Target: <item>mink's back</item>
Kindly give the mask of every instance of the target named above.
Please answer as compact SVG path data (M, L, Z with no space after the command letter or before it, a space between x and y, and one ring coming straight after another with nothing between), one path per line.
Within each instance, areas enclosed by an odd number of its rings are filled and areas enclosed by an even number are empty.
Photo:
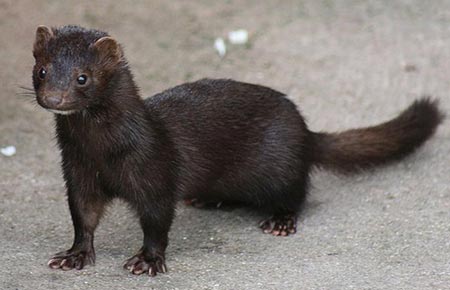
M263 197L262 191L273 192L273 187L281 187L286 182L291 182L309 169L309 163L304 157L309 149L309 132L294 104L281 93L266 87L222 79L204 79L199 81L180 85L158 94L145 100L145 105L152 115L157 115L166 128L180 158L182 193L187 194L208 191L208 198L212 198L216 193L218 199L226 193L227 198L242 200L249 199L255 204L254 196ZM261 188L253 188L256 184Z

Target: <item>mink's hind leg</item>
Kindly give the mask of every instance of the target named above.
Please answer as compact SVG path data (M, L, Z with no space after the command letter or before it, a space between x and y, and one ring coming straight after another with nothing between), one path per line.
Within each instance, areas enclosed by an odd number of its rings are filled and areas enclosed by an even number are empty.
M185 205L190 206L197 208L201 208L210 207L211 203L203 201L203 200L196 198L184 198L183 200ZM217 206L217 203L213 203L212 206Z
M185 194L183 197L184 204L187 206L191 206L195 208L208 209L220 208L224 205L229 205L231 202L220 199L219 198L211 197L213 195L209 194L204 194L194 193L196 194L188 193L190 194Z
M287 236L290 234L295 234L297 225L297 213L285 213L283 214L276 214L269 218L260 222L259 226L263 231L264 233L271 234L275 236Z
M273 195L272 206L270 210L272 212L272 216L259 222L259 227L267 234L271 234L275 236L286 236L294 234L297 232L297 219L298 213L303 206L306 198L307 178L305 183L295 183L294 186L295 190L286 190Z
M207 201L200 198L184 198L184 204L188 206L190 206L201 209L226 209L224 210L235 208L246 204L242 203L244 202L233 201L229 201L225 200L221 201Z
M309 183L309 168L307 163L304 164L293 179L287 186L272 190L271 193L265 201L263 208L271 213L271 217L261 221L259 227L267 234L271 234L275 236L288 236L296 233L297 229L297 216L305 204Z

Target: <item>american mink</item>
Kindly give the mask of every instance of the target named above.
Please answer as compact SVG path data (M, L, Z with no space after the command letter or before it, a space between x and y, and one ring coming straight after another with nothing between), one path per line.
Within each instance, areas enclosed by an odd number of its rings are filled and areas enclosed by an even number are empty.
M56 254L47 264L54 269L80 269L95 262L93 242L94 232L107 204L114 198L120 198L128 202L138 214L144 235L143 247L125 263L124 267L134 274L147 273L152 276L166 271L165 250L177 200L183 199L194 206L225 201L243 203L265 211L270 217L259 224L264 233L283 236L295 233L297 212L301 209L308 191L309 174L313 166L352 172L397 160L411 153L429 138L443 118L436 101L426 98L416 101L396 118L376 126L335 133L316 133L309 130L295 105L284 94L263 86L222 79L205 79L176 86L145 100L141 99L120 45L105 32L74 26L55 28L38 26L33 51L36 62L33 69L33 83L38 104L55 113L57 141L62 155L62 167L74 229L74 244L69 250Z

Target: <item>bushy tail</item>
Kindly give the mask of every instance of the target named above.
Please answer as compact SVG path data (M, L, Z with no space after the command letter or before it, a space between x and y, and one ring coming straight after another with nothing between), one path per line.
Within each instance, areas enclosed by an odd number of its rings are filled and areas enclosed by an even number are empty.
M437 127L443 120L444 116L438 107L438 101L426 98L416 101L405 110L398 117L376 126L350 130L338 133L313 133L314 143L314 163L319 166L345 172L351 172L383 164L400 159L411 153L433 135Z

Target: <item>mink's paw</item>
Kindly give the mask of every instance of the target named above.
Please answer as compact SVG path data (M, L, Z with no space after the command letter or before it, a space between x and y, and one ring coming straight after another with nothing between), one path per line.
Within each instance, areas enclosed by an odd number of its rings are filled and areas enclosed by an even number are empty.
M85 265L91 265L95 264L95 255L93 251L67 250L69 251L65 251L55 254L48 262L48 266L53 269L61 269L65 271L73 269L81 270Z
M284 215L276 215L268 219L264 220L260 222L259 226L263 231L264 233L271 234L275 236L287 236L290 234L295 234L296 230L297 218L295 214L288 214Z
M204 202L196 198L185 198L184 201L185 205L190 206L197 208L202 208L206 207L206 202Z
M157 273L166 273L167 269L164 258L160 257L155 257L148 259L144 257L143 253L139 253L127 260L125 264L124 263L124 268L134 275L139 275L147 272L149 276L156 276Z
M194 198L185 198L184 201L185 205L190 206L197 208L208 209L213 209L217 208L217 209L221 208L224 204L227 205L228 205L228 203L221 201L215 201L217 202L211 201L207 201L209 202L200 199Z

